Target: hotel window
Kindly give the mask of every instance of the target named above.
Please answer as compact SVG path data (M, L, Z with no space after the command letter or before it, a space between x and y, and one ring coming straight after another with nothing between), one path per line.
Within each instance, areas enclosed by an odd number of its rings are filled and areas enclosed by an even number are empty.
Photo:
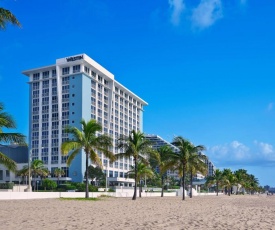
M42 104L44 105L48 105L49 103L49 97L43 97L42 100Z
M34 98L39 97L39 90L34 90L33 92L33 96Z
M107 85L108 85L108 81L104 79L104 84Z
M92 80L91 81L91 86L94 90L96 87L96 82Z
M35 82L31 85L34 86L32 88L33 90L38 89L39 89L39 82Z
M42 92L42 96L49 96L49 89L43 89Z
M118 89L119 88L115 87L115 92L118 93Z
M123 178L123 172L120 172L119 175L120 178Z
M56 70L52 70L52 77L56 77Z
M36 73L34 74L33 75L33 79L34 81L39 80L40 76L40 73Z
M73 66L73 73L81 72L80 71L80 65L75 65L77 66Z
M118 168L118 162L116 160L115 164L115 168Z
M52 112L57 112L58 110L58 104L53 104L52 107Z
M52 89L52 93L53 95L57 95L57 87L53 87Z
M90 69L88 67L84 66L84 71L89 74L90 74Z
M63 85L62 88L62 93L69 93L69 85Z
M48 121L49 117L49 114L42 114L42 122L44 122Z
M114 171L114 177L118 177L118 171Z
M64 67L66 68L62 68L62 75L70 74L69 73L70 67Z
M56 79L52 79L52 86L57 86L57 80Z
M102 78L99 74L98 76L98 81L101 82L102 82Z
M93 71L91 72L93 77L95 78L96 77L96 73Z
M49 78L49 71L46 71L42 73L43 79Z
M3 180L3 170L0 170L0 180Z

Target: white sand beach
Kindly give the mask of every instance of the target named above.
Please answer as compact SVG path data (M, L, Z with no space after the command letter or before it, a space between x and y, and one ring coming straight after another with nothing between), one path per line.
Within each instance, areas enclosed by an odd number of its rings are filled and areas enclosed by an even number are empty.
M229 197L224 195L219 197L213 196L188 198L183 202L180 197L170 197L138 198L135 202L128 198L103 198L99 201L84 201L49 199L25 200L18 200L0 201L0 229L10 230L11 229L53 229L58 230L65 229L69 230L74 229L169 229L173 230L182 229L263 229L275 229L275 196L255 195L251 196L247 195L243 196L239 196L233 195Z

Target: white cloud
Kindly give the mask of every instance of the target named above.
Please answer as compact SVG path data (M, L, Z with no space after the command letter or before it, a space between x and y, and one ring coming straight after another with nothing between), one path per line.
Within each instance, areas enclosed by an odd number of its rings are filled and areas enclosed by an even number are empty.
M194 9L193 10L192 16L191 18L193 26L198 28L203 29L208 27L212 25L219 19L223 17L222 3L221 0L201 0L200 4Z
M271 111L273 109L274 103L272 102L273 103L269 103L267 109L269 111Z
M185 5L184 0L169 0L169 4L171 11L172 9L171 17L170 19L173 25L178 25L180 22L181 15L182 13L185 9Z
M262 165L266 166L275 164L275 153L274 148L271 144L262 142L254 141L253 146L249 147L242 143L238 141L234 141L228 144L217 145L209 148L206 154L217 166L225 166L225 167L237 165Z
M275 159L275 153L273 149L273 146L270 144L262 142L254 141L255 144L258 148L260 153L266 158L271 159Z

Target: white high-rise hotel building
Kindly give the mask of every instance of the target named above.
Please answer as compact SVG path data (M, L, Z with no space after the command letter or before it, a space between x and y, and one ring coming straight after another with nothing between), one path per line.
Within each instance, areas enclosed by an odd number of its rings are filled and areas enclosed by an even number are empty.
M69 168L66 164L67 156L62 156L60 150L61 143L68 139L68 134L64 133L64 128L68 125L81 128L79 123L82 118L86 120L95 119L102 124L103 132L110 135L113 139L113 152L117 154L119 149L115 148L116 140L120 134L124 134L128 135L131 130L143 130L143 108L147 103L122 85L114 79L114 75L100 65L85 54L81 54L74 56L65 58L57 59L56 64L24 71L23 74L29 77L30 92L29 143L32 160L41 159L51 172L58 167L63 169L66 173L66 179L70 179L73 181L83 181L85 170L85 155L83 150L75 159ZM105 169L108 173L109 181L116 185L124 184L128 185L125 175L133 161L128 159L120 159L112 164L100 153L99 154Z

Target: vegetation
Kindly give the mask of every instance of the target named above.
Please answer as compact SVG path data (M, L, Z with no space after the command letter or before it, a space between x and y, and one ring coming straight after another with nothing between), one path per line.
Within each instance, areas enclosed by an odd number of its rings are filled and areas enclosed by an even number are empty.
M4 111L4 106L1 102L0 105L0 143L15 143L23 145L25 145L25 136L19 133L8 133L3 130L5 129L12 129L16 128L16 124L14 120L11 115ZM2 164L11 171L15 172L17 167L15 162L4 154L0 152L0 164ZM0 26L1 24L1 16L0 17ZM1 15L1 11L0 14Z
M172 168L173 167L173 163L171 160L171 159L173 155L173 150L167 145L159 148L155 153L151 155L150 162L153 168L157 168L158 169L158 173L161 179L161 186L162 190L161 193L161 197L163 197L164 193L164 186L167 170Z
M5 29L8 22L9 23L10 23L19 27L21 27L21 25L17 18L8 10L0 7L0 29Z
M30 169L30 174L32 177L36 177L40 176L42 178L46 177L50 174L47 168L44 166L43 161L39 160L34 160L33 162L32 160L30 167L28 166L24 166L23 169L19 170L17 173L18 176L28 176Z
M221 171L217 169L215 172L214 176L208 177L207 176L206 185L209 187L215 185L217 194L218 196L219 189L220 187L225 190L225 193L230 196L232 193L232 187L235 186L237 187L236 195L240 193L239 189L241 188L243 189L242 194L245 191L251 194L255 192L260 192L264 190L259 186L259 184L258 179L253 175L252 174L248 174L246 170L242 169L237 170L233 172L229 169L225 169Z
M0 189L13 189L14 183L10 182L6 183L0 183Z
M127 158L133 157L134 163L134 174L135 184L134 189L133 200L136 200L137 185L138 179L138 162L147 163L145 156L149 155L150 152L152 152L151 145L151 143L146 139L144 134L139 131L132 130L129 136L122 136L118 139L118 143L117 147L123 152L116 155L117 158L122 157L129 157Z
M179 152L173 154L172 164L173 164L175 170L178 170L179 173L182 178L182 182L183 192L182 200L185 200L185 191L184 193L185 187L185 177L187 172L188 166L188 162L189 164L191 154L196 153L197 153L204 150L206 148L205 147L201 145L195 146L189 141L180 136L174 138L172 144L178 147L179 148Z
M46 191L46 189L51 189L52 190L56 188L57 187L57 183L56 182L49 179L44 179L42 182L42 187L44 187Z
M202 145L200 148L194 147L193 151L190 151L189 160L188 158L188 163L187 167L190 175L190 198L192 198L193 179L193 176L198 172L205 176L206 175L208 171L205 161L207 158L207 157L199 152L197 152L198 150L201 151L205 149Z
M57 184L59 184L59 181L60 177L64 176L65 174L64 170L60 168L56 168L54 171L54 176L57 177Z
M212 185L215 184L216 186L216 195L218 196L219 189L219 185L222 184L223 180L223 172L218 169L217 168L214 172L214 175L212 176L207 177L206 184L206 185L210 186L208 185Z
M91 165L89 166L88 167L88 178L92 180L91 181L95 186L95 182L94 180L100 181L98 182L100 183L101 181L105 181L106 176L105 175L100 167L95 167Z
M146 178L150 178L154 177L154 173L151 168L148 164L145 164L141 162L138 162L136 166L137 168L137 170L135 170L135 167L131 166L131 170L128 173L129 176L131 177L135 177L135 173L137 173L136 176L137 180L139 183L139 197L141 197L142 187L142 182L140 182Z
M75 157L79 154L81 154L81 150L83 149L86 155L85 174L85 178L88 178L87 174L88 170L89 162L89 158L95 164L102 167L102 163L96 151L97 150L105 154L105 156L113 161L115 157L113 153L109 151L109 148L112 147L112 140L109 136L105 135L97 135L102 129L102 125L95 120L90 120L86 123L83 118L80 123L81 125L81 129L74 127L67 127L66 132L72 135L72 140L69 140L62 143L61 147L61 151L63 155L67 155L70 153L69 158L68 156L67 164L70 165ZM89 184L87 179L86 181L86 191L85 198L89 198Z

